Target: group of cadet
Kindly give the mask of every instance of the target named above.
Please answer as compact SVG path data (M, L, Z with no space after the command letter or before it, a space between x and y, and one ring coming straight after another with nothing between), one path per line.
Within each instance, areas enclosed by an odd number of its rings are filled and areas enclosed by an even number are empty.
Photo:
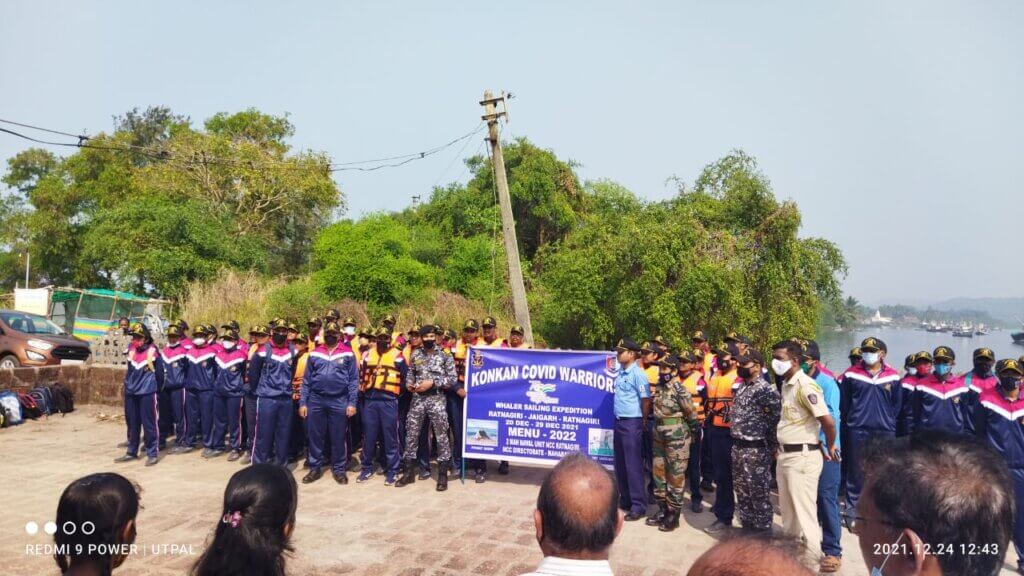
M702 512L703 492L715 492L714 521L705 531L717 535L731 528L736 514L744 532L770 532L774 510L769 497L773 485L777 487L784 535L803 540L809 548L821 546L821 572L837 572L841 565L840 535L843 523L854 530L859 519L855 510L864 481L859 455L870 440L936 430L978 437L1004 457L1015 483L1017 506L1014 541L1021 558L1024 541L1024 401L1019 392L1024 372L1024 358L996 361L991 349L974 350L971 370L957 375L955 352L946 346L908 356L902 374L886 362L887 346L880 338L867 338L849 353L850 365L836 375L822 364L819 346L814 340L795 338L774 344L768 361L740 334L729 332L720 345L712 348L702 331L691 334L691 349L674 354L660 336L641 344L624 337L615 348L620 369L615 382L615 466L622 508L627 522L647 517L646 523L668 532L678 527L685 492L689 492L692 512ZM651 495L658 509L647 515Z
M145 452L147 466L158 464L163 448L178 455L202 448L202 457L213 458L226 453L229 462L286 464L304 459L309 471L302 480L305 484L319 480L329 468L336 482L347 485L349 456L361 449L359 483L382 473L386 485L400 487L431 478L430 460L432 447L437 459L437 491L446 490L449 471L461 472L465 364L470 346L528 348L522 326L512 326L507 340L499 336L497 319L466 320L460 335L433 324L412 326L406 333L397 332L395 316L385 315L378 328L357 329L356 321L331 308L321 317L309 318L305 334L296 324L276 317L266 326L254 325L243 339L238 323L232 320L219 327L203 324L191 328L180 319L166 329L167 344L159 349L146 325L139 324L123 327L132 340L126 351L129 360L124 385L124 402L127 427L126 454L116 459L117 463L137 460L140 448ZM464 463L478 483L486 480L487 464L480 459ZM508 462L499 462L499 474L508 474Z

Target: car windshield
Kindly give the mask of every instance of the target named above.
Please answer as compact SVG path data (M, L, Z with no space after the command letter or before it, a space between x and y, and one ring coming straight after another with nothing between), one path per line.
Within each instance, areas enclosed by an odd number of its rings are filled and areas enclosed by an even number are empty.
M55 335L64 334L65 332L61 327L44 317L36 315L18 312L0 312L0 317L6 325L12 329L23 333L32 334L42 334Z

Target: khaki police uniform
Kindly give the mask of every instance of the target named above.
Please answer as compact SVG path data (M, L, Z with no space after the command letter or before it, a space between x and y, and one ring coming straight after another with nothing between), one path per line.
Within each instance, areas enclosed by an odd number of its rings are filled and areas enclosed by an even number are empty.
M817 494L819 477L823 466L823 458L819 436L821 423L816 419L830 414L821 389L814 380L800 370L782 385L782 412L777 431L777 438L780 450L777 462L777 477L784 535L796 538L805 537L808 547L816 547L820 544L822 535L817 519Z

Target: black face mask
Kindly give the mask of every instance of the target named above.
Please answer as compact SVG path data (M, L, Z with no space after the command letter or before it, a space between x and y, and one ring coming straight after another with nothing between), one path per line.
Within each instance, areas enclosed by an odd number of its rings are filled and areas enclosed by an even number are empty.
M1002 389L1008 391L1012 391L1016 389L1020 386L1020 381L1018 377L1012 376L999 376L999 384Z
M436 342L435 340L423 340L422 343L422 347L426 350L431 350L435 348Z
M339 336L335 334L329 334L324 336L324 342L329 346L333 346L337 344L339 340Z
M736 370L737 372L737 376L742 379L746 380L750 379L753 375L753 370L749 368L738 366Z
M672 380L672 373L659 373L659 379L660 383L665 384L666 384Z
M284 345L287 340L287 333L274 333L272 336L272 340L273 344L279 347Z
M981 363L976 363L974 367L974 371L977 376L982 377L986 377L990 375L993 367L991 363L987 362L983 362Z

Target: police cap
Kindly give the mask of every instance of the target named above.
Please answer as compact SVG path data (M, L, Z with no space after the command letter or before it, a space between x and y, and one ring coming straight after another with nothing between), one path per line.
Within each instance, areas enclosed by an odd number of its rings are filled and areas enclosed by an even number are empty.
M343 327L347 326L351 326L356 327L357 323L354 317L350 316L346 316L342 321L342 325Z
M478 331L480 327L478 322L474 319L470 319L465 322L463 329L465 331Z
M951 361L955 361L955 354L953 350L949 347L945 346L940 346L935 348L932 354L935 362L939 362L940 360Z
M1004 359L999 361L996 365L995 372L1000 375L1006 372L1013 372L1019 375L1024 375L1024 368L1018 360L1010 358L1012 359Z
M703 330L698 330L693 332L691 336L691 342L707 342L707 337Z
M510 329L510 334L515 334L524 335L525 331L522 325L516 324L517 325L513 325Z
M627 337L626 337L619 340L618 344L616 346L616 350L626 350L636 352L640 352L641 348L635 341Z
M674 355L669 355L656 362L660 366L675 369L677 369L680 363L680 358Z
M341 333L341 328L336 321L328 321L324 328L324 333Z
M883 351L887 352L887 347L884 341L874 337L868 337L863 340L860 346L861 352L872 352Z
M497 328L497 320L491 316L486 316L482 322L482 326L486 328Z
M986 347L982 347L974 350L973 355L973 359L986 359L994 361L994 353L991 349Z

